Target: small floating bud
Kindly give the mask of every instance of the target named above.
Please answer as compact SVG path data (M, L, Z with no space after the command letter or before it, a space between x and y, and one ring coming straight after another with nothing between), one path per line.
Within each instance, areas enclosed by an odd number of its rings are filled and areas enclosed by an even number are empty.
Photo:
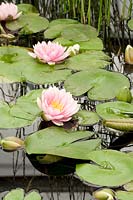
M129 64L133 64L133 47L129 45L127 45L125 52L125 61Z
M98 200L115 200L115 192L113 190L106 188L104 189L98 190L94 192L93 193L93 197Z
M18 149L19 148L23 147L24 143L24 141L19 138L12 136L11 137L7 137L1 140L0 143L1 146L3 150L10 151L14 151Z
M124 88L121 88L116 96L116 98L117 100L126 102L131 103L132 99L132 95L130 89L126 87L122 87Z

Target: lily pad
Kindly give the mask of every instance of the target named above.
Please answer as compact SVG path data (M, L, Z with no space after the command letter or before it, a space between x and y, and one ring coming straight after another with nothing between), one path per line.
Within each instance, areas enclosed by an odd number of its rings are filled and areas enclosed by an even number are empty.
M33 90L25 96L18 98L17 103L13 105L11 104L7 104L4 102L0 102L0 115L2 116L0 122L0 128L15 128L24 127L32 124L37 117L40 116L40 112L41 112L37 105L36 101L37 99L41 94L42 90Z
M48 39L54 39L61 36L61 33L64 29L68 29L67 28L72 26L69 24L57 24L56 26L52 26L47 29L44 33L44 37Z
M0 80L2 83L4 79L8 82L21 82L25 81L35 83L37 84L54 83L65 80L71 73L71 71L66 69L62 70L55 70L56 66L50 66L47 64L43 64L38 62L32 58L28 55L28 51L26 48L14 46L9 46L7 47L0 47ZM64 65L62 68L64 67L65 69Z
M42 199L39 193L35 191L33 191L29 192L24 198L24 190L19 188L18 189L14 189L7 193L9 194L5 195L4 199L2 200L41 200Z
M54 19L56 20L52 20L49 25L49 27L56 26L59 24L76 24L80 23L76 20L70 19Z
M109 119L121 119L128 118L126 119L130 118L130 115L128 115L128 112L133 112L133 104L126 103L126 102L117 101L115 102L109 102L101 104L96 105L96 111L98 115L102 118L106 120Z
M84 50L103 50L103 43L101 39L97 37L98 38L93 38L88 41L82 42L77 43L80 45L80 49L81 51Z
M87 41L92 38L96 38L98 34L95 28L91 26L87 25L79 24L76 24L72 25L72 26L65 29L61 32L62 37L66 39L71 40L76 42Z
M133 161L131 158L131 157L124 153L112 150L103 150L99 151L95 151L88 153L88 160L92 160L95 164L80 164L76 166L76 174L83 180L89 183L95 184L96 185L113 187L114 186L120 186L132 180L133 179L133 175L132 171L133 167Z
M117 198L120 200L132 200L133 198L133 192L120 191L116 191L118 192L115 194L117 194Z
M99 118L97 114L95 112L85 111L87 110L82 110L78 112L75 116L75 118L79 119L78 120L78 124L83 126L96 124L97 123L99 122Z
M30 4L26 4L20 3L22 4L17 4L17 6L20 12L21 10L23 15L24 14L35 13L38 13L38 10L36 9L37 8Z
M20 16L18 19L7 23L7 27L11 30L16 30L20 28L22 28L19 33L20 34L24 35L36 33L44 30L48 27L49 21L45 18L38 15L40 14L32 13L28 13L30 14L25 14Z
M62 37L57 37L54 41L54 42L58 42L60 44L64 46L72 46L76 43L75 42L68 40Z
M107 100L115 98L116 95L121 87L127 86L128 88L130 87L130 83L127 77L119 73L106 71L101 69L102 70L98 69L97 70L93 70L83 71L76 73L72 75L66 80L64 85L65 85L66 90L73 94L73 95L78 96L85 94L87 91L88 93L88 98L92 100L99 100L99 101L103 100Z
M83 70L81 71L85 70L89 70L92 69L94 70L100 68L104 68L108 65L110 64L109 61L109 57L101 51L87 51L89 52L82 53L77 55L70 58L66 61L66 65L65 66L70 69L75 70L79 70L77 71Z
M4 200L24 200L24 190L22 189L14 189L10 191L4 198Z
M128 21L128 25L129 29L131 29L133 32L133 18Z
M133 192L133 180L130 182L125 184L124 187L125 190L131 192ZM129 154L128 153L128 155L129 155Z
M100 148L100 143L101 143L100 139L88 140L94 133L93 132L83 131L67 131L60 127L50 127L37 132L31 135L26 138L25 143L26 152L29 154L47 154L76 159L86 159L86 153Z

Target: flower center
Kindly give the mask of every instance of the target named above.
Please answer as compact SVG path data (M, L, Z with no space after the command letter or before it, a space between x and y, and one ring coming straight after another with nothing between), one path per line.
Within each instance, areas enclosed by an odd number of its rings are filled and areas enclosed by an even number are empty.
M51 103L52 107L61 111L62 111L63 107L64 106L57 101L52 101Z

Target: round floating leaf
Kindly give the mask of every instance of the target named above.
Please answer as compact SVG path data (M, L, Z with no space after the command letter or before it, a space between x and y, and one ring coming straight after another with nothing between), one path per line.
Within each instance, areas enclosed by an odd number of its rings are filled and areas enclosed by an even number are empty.
M101 39L99 38L93 38L88 41L82 42L77 43L80 45L80 50L103 50L103 44Z
M83 180L85 181L96 185L113 187L114 186L120 186L132 180L133 180L133 175L132 171L133 167L133 161L131 158L131 157L124 153L112 150L102 150L100 151L95 151L88 153L88 160L92 160L92 161L97 164L81 164L77 165L76 170L77 175Z
M133 32L133 19L131 19L128 21L128 25L129 29L131 29Z
M49 25L49 27L56 26L59 24L75 24L80 23L76 20L70 19L54 19L56 20L52 20Z
M24 200L24 190L22 189L14 189L12 190L5 196L3 200Z
M30 192L29 195L28 193L24 199L25 200L41 200L42 199L39 193L35 191Z
M90 140L84 140L91 137L94 133L86 131L67 131L60 127L50 127L37 132L31 135L26 138L25 143L26 152L29 154L47 154L59 156L64 157L80 159L86 159L86 152L89 152L93 150L101 148L100 147L100 142L102 142L98 139ZM83 141L81 140L84 139Z
M65 80L71 73L71 71L70 70L56 70L56 65L54 66L50 66L47 64L39 63L39 62L28 55L28 51L26 48L14 46L9 46L7 47L0 47L0 81L3 82L4 80L10 82L20 82L27 81L39 84L52 83L57 83L57 82ZM58 66L59 69L61 68L65 68L65 63L63 64L62 62L62 67Z
M52 21L51 21L48 28L44 33L44 37L50 39L54 39L60 36L62 31L70 26L71 28L71 25L79 23L78 21L70 19L57 19Z
M31 34L39 32L45 30L48 26L49 23L47 19L38 15L39 14L33 13L28 13L30 14L25 14L20 16L18 19L7 23L7 27L12 30L15 30L19 28L22 28L20 32L18 33L26 35L27 34Z
M63 38L77 42L86 41L87 41L92 38L96 38L98 34L97 33L96 29L91 26L87 25L79 24L74 24L74 25L63 30L61 34Z
M44 37L48 39L54 39L61 36L61 32L65 29L66 29L72 25L68 24L57 24L56 26L52 26L47 29L44 33Z
M5 195L5 196L3 200L41 200L42 199L39 193L35 191L32 191L27 194L25 198L24 195L24 191L25 190L21 189L17 188L19 189L14 189L7 193L9 194Z
M25 96L18 98L17 103L13 105L7 104L3 102L0 102L0 115L2 116L0 122L0 128L13 128L24 127L32 124L37 117L40 116L40 112L41 112L37 105L36 101L37 99L41 94L42 90L34 90L36 91L32 91Z
M58 42L60 44L64 46L72 46L76 43L75 42L68 40L62 37L59 37L55 39L54 42Z
M101 51L87 51L89 52L82 53L77 55L70 58L66 61L66 65L65 66L70 69L75 70L88 70L92 69L94 70L100 68L105 68L105 66L109 65L109 61L106 59L109 59L109 57Z
M117 194L117 198L120 200L132 200L133 198L133 192L120 191L116 191L118 192L115 194Z
M79 96L87 92L88 92L88 95L89 99L95 100L99 100L99 101L103 100L107 100L115 98L115 97L118 92L120 88L125 86L129 88L130 87L130 83L127 77L119 73L106 71L104 70L96 69L98 70L91 70L79 72L74 74L68 78L65 82L65 88L74 95L77 96Z
M125 190L131 192L132 191L133 193L133 180L130 182L125 184L124 187ZM132 153L133 153L133 152L132 151ZM128 155L129 155L129 154L128 153Z
M38 9L37 11L36 7L32 6L34 5L29 4L25 4L21 3L22 4L17 4L19 11L22 11L22 14L37 13L38 13Z
M117 119L130 118L130 113L132 112L133 114L133 104L131 104L124 102L118 101L116 102L109 102L101 104L96 105L96 111L98 115L102 118L106 120L109 119ZM129 111L129 116L128 114Z
M97 114L95 112L85 111L87 110L82 110L78 112L75 116L78 120L78 124L83 126L96 124L97 123L99 122L99 118Z

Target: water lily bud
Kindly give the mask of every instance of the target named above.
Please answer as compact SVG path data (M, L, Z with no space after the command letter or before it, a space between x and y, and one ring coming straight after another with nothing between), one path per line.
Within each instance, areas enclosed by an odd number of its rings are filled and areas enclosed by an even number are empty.
M71 46L67 49L67 53L68 52L70 56L73 56L79 53L80 45L78 44L74 44L76 45Z
M125 61L129 64L133 64L133 47L129 45L127 45L125 52Z
M19 148L23 147L24 143L24 141L19 138L12 136L11 137L7 137L1 140L0 143L1 146L3 150L10 151L14 151L18 149Z
M12 40L16 37L14 35L10 34L0 34L0 38L9 39L7 40Z
M132 95L130 89L126 87L122 87L124 88L121 88L116 96L116 98L117 100L126 102L130 103L132 100Z
M105 189L98 190L94 192L93 193L93 197L98 200L115 200L115 192L112 190L107 188L103 188Z

